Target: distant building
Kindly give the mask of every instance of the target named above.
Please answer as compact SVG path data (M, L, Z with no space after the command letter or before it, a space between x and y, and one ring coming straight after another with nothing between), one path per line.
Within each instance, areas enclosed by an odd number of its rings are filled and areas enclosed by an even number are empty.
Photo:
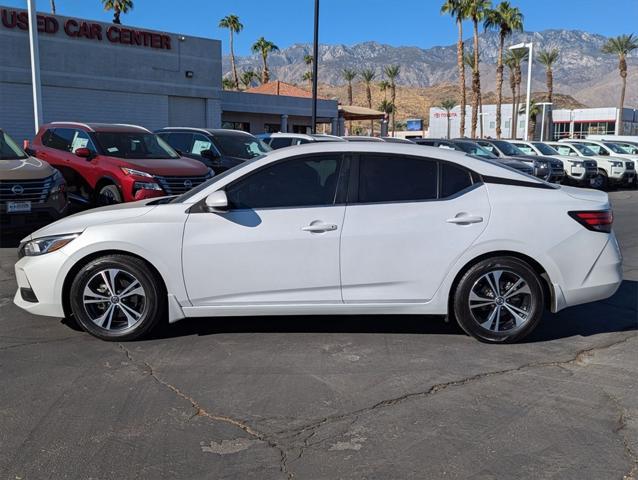
M638 135L638 109L624 108L622 114L622 124L617 132L616 127L619 109L614 107L602 108L559 109L551 111L552 125L548 125L546 130L553 139L569 137L576 138L582 138L590 134L605 134ZM502 104L501 126L503 138L523 138L525 129L525 115L520 113L517 117L514 134L512 136L512 104ZM496 105L483 105L482 112L477 123L477 136L496 138ZM447 134L447 114L445 110L433 106L430 111L429 138L445 138ZM463 136L470 137L472 116L470 105L466 110L466 122L464 135L460 134L460 107L456 106L450 113L450 134L452 138ZM536 122L535 138L540 138L540 132L542 121L540 114ZM546 119L549 119L549 106L546 110ZM544 137L547 138L547 132Z

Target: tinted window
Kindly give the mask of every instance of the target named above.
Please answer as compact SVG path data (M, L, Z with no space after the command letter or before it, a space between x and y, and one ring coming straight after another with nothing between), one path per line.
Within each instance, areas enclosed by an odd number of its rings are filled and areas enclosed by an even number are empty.
M441 163L441 192L440 197L443 198L451 196L472 185L472 180L469 172L461 167L453 164Z
M0 131L0 160L23 159L28 157L17 144L4 132Z
M147 159L160 159L179 158L178 154L163 140L157 135L151 133L135 132L98 132L95 135L105 155L120 158Z
M437 162L418 158L395 156L370 156L361 158L359 170L359 202L368 202L414 201L432 199L437 198Z
M510 156L514 156L523 154L523 152L519 149L513 145L505 141L500 141L492 141L493 145L494 145L502 151L504 155Z
M166 133L160 134L161 138L168 142L171 147L178 150L182 152L189 152L191 148L193 135L191 133L183 132L177 133Z
M276 149L287 147L292 145L292 140L289 138L272 138L269 144L271 148Z
M51 130L49 130L48 135L43 136L43 141L45 146L59 150L67 151L71 151L71 145L73 141L75 135L75 131L73 129L58 128Z
M552 156L557 154L556 150L550 146L540 142L534 142L533 145L542 153L540 154Z
M478 142L479 145L492 154L496 156L500 156L500 154L496 148L492 145L488 143L484 142Z
M254 158L263 155L272 149L252 135L240 134L233 134L215 133L215 140L220 151L224 155L246 159Z
M249 208L253 209L279 207L292 207L332 205L335 198L339 168L342 161L337 157L312 157L308 158L299 158L278 163L267 167L227 187L226 192L231 208Z

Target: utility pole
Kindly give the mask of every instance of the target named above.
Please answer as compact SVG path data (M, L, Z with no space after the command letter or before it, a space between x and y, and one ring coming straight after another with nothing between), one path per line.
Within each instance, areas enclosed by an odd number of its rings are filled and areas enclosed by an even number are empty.
M313 81L312 90L312 119L311 132L316 134L317 110L317 101L318 79L318 49L319 27L319 0L315 0L314 19L314 28L313 51L313 68L312 77Z
M40 62L37 23L37 16L35 4L35 0L27 0L28 6L29 28L30 55L32 78L33 104L34 110L35 132L37 133L40 126L43 122L40 71Z

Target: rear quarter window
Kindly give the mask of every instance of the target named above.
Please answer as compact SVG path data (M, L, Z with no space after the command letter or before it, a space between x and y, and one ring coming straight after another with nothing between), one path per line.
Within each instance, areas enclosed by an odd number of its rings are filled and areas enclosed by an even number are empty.
M441 163L441 189L440 198L446 198L452 196L469 187L473 184L470 172L463 168L454 164L445 163Z

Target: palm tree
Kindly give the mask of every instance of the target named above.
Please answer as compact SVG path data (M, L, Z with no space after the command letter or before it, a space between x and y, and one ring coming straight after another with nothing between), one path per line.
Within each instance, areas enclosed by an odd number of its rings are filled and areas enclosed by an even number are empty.
M509 52L505 61L510 70L510 85L512 88L513 95L512 102L513 107L512 109L511 138L515 138L517 131L516 124L518 121L518 115L515 113L519 111L520 97L520 91L522 79L521 64L528 59L528 50L518 49Z
M627 78L627 67L626 56L634 50L638 49L638 37L634 36L634 34L628 35L621 35L617 37L609 38L602 48L603 53L619 55L619 63L618 65L620 76L622 80L622 85L616 131L620 134L623 134L620 122L622 121L622 112L623 112Z
M390 83L386 80L382 80L378 85L380 89L384 94L384 100L387 100L387 90L389 89L390 85Z
M385 99L379 104L378 109L379 110L383 112L387 115L391 115L394 111L394 105L389 101Z
M540 51L537 57L538 62L545 66L546 70L546 83L548 91L548 97L547 101L552 104L553 94L553 64L558 60L559 56L559 50L556 48L549 50L544 50Z
M464 53L463 30L463 21L467 19L468 9L468 0L446 0L441 9L441 14L448 14L454 18L456 22L458 30L457 53L457 65L459 73L459 86L461 99L460 126L460 135L465 136L465 130L466 104L467 104L465 78L465 65L463 59Z
M534 100L530 100L530 108L528 116L529 116L529 122L528 137L532 140L536 127L536 121L537 117L541 110ZM526 107L524 104L520 109L520 113L525 114Z
M239 33L243 29L243 25L240 21L238 15L231 14L221 19L218 26L221 28L227 28L229 31L230 39L229 43L230 53L231 68L235 84L239 85L239 80L237 72L235 60L234 51L233 39L234 33Z
M222 78L222 86L224 90L233 90L237 88L237 85L232 78L231 78L226 77Z
M472 74L472 111L471 134L471 138L476 138L476 134L478 118L481 86L480 85L479 56L479 34L478 25L484 18L486 13L491 7L491 0L468 0L467 9L467 17L472 20L474 35L473 41L474 55L474 65Z
M468 50L464 52L463 59L465 66L474 72L475 58L473 50ZM478 95L479 105L479 112L478 116L482 116L482 95L479 89ZM483 121L479 122L480 132L480 137L483 137ZM479 61L480 59L480 52L479 54Z
M55 0L50 0L50 4L51 12L54 16L56 13L56 7Z
M385 75L387 76L389 80L391 97L390 103L392 104L391 120L392 128L392 136L394 136L396 126L395 122L396 108L396 80L400 73L400 66L398 65L385 66L384 71Z
M515 31L523 31L523 15L517 7L512 7L508 1L503 1L494 9L488 10L485 17L484 26L486 30L491 29L498 30L499 34L499 45L496 76L497 96L496 119L496 135L500 140L502 132L501 129L503 73L504 67L503 62L505 39Z
M262 70L261 81L263 85L268 82L270 77L268 68L267 63L267 58L270 52L279 51L279 49L274 43L267 40L262 36L253 44L251 48L253 53L260 54L262 58Z
M310 70L306 71L302 76L302 80L307 82L308 80L310 89L312 89L313 79L313 72L312 65L314 61L313 56L305 53L304 57L304 61L305 65L309 66Z
M348 85L348 89L347 93L348 95L348 104L351 105L353 104L353 96L352 81L356 78L357 74L355 70L344 68L342 71L342 76L346 81Z
M514 139L515 125L516 120L514 114L516 110L516 61L511 51L504 57L504 64L508 67L509 71L509 83L512 95L512 117L510 123L510 138Z
M451 135L450 136L451 125L450 114L451 110L455 108L457 104L454 100L450 99L445 99L447 100L443 100L439 105L439 108L444 109L446 112L447 124L447 138L449 139Z
M128 11L133 9L133 0L101 0L105 11L113 10L114 14L113 19L113 23L117 24L121 24L120 17L121 13L128 13Z
M243 72L242 73L239 79L245 90L251 87L253 82L258 76L256 72L252 70L247 70Z
M376 76L375 70L369 69L365 69L361 72L361 76L365 84L366 90L366 97L368 108L372 109L372 102L371 85ZM374 120L371 120L371 126L370 135L373 135L374 131Z

